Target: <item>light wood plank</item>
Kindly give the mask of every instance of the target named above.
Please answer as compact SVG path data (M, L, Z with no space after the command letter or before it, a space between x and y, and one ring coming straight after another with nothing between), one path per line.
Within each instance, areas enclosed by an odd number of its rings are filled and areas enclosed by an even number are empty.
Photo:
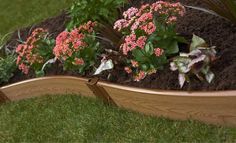
M232 126L236 126L236 91L231 91L209 92L192 92L172 91L150 90L146 89L134 88L122 86L101 82L99 82L98 85L103 87L111 97L118 106L140 112L145 114L157 116L161 116L173 119L182 119L180 120L192 119L202 121L206 123L221 125Z
M87 79L73 77L65 76L57 76L53 77L48 77L38 78L21 82L0 88L1 91L12 101L18 100L46 95L51 94L49 95L64 94L76 94L86 96L94 96L93 92L87 87L86 82L87 84Z

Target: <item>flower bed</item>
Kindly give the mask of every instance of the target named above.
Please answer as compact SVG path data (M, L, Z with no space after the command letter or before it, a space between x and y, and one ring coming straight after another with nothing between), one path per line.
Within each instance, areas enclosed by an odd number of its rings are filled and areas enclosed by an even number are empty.
M193 33L204 38L206 41L206 43L210 43L212 46L216 46L217 55L215 60L210 64L211 70L215 75L215 77L210 85L208 82L202 81L191 75L190 83L185 83L182 89L178 83L178 72L169 70L171 69L168 64L163 65L163 69L159 70L149 69L150 72L156 72L156 74L149 75L139 82L132 81L133 75L125 74L124 68L129 72L131 67L126 67L123 55L110 54L104 51L108 58L113 60L115 65L114 70L106 71L99 75L100 79L124 85L134 86L147 88L158 89L187 90L234 90L236 83L234 63L235 57L234 47L235 43L235 26L231 24L223 19L201 12L188 8L184 16L179 18L176 25L177 27L177 32L181 35L186 38L188 42L191 42L192 35ZM66 27L65 27L68 20L66 14L62 14L62 15L48 20L39 24L34 28L41 27L48 30L49 32L54 34L50 37L55 39ZM81 76L92 77L94 72L91 70L82 75L75 72L67 71L63 71L62 65L58 62L54 65L51 66L54 68L46 68L46 72L45 75L72 75ZM18 71L16 71L14 76L10 80L8 83L14 83L14 82L35 77L35 75L31 72L27 75L23 75ZM19 43L15 39L19 39L18 35L19 34L15 33L10 41L9 40L8 47L13 50ZM28 37L27 32L29 35L30 28L26 28L25 30L21 30L20 34L22 40L26 40ZM100 39L102 46L108 49L119 51L118 49L115 49L108 43ZM187 2L183 0L182 3L190 5L202 6L201 2L196 1L196 2L189 1ZM181 52L185 52L189 47L185 44L180 44L179 48ZM157 48L155 51L155 56L161 54L162 50ZM147 73L141 73L135 77L143 78L141 76ZM200 21L203 16L205 20L206 19L204 23ZM93 66L98 67L100 62L98 62ZM144 67L145 70L145 65L140 66L138 71L140 71L140 67ZM59 26L51 24L55 22ZM102 57L101 57L96 61L100 61Z

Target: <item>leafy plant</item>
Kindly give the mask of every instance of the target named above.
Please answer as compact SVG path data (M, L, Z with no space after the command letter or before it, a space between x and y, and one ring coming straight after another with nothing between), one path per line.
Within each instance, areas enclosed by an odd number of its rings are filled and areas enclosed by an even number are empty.
M3 82L8 82L9 80L13 75L13 74L15 71L17 67L16 64L16 56L14 55L9 55L4 58L1 58L0 56L0 84L5 83Z
M185 82L186 81L190 82L189 75L192 74L196 75L200 80L204 80L205 78L210 84L213 79L215 75L214 74L210 69L210 68L209 64L214 60L216 55L215 46L209 47L203 39L195 35L193 35L192 42L190 48L190 53L180 53L180 56L175 57L173 60L174 61L170 63L172 72L173 71L179 71L179 83L181 87L182 88Z
M127 1L125 0L78 0L76 1L75 1L69 12L70 14L71 20L67 28L70 29L77 27L84 23L85 23L90 20L92 21L96 21L103 24L109 23L111 26L115 20L118 16L119 13L118 8Z
M203 11L205 12L219 16L229 20L235 24L236 24L236 0L202 0L202 2L206 4L208 8L208 9L198 7L190 6L186 6L188 7Z
M118 17L120 13L120 7L121 7L128 1L126 0L79 0L75 1L69 12L70 13L71 21L68 23L67 28L69 30L74 29L72 28L78 27L82 24L86 23L88 21L96 21L98 24L97 30L99 34L103 37L102 40L106 39L105 42L107 42L112 45L111 46L115 47L119 46L121 37L121 34L114 30L113 28L113 24L114 22Z
M61 61L64 65L64 70L76 71L77 72L84 74L86 70L88 70L92 67L93 67L97 59L99 48L98 50L99 44L96 40L95 36L96 34L94 30L96 23L94 22L89 21L78 28L74 28L71 32L65 31L58 35L56 39L56 45L53 51L54 51L55 57Z
M48 33L47 31L41 28L36 28L32 33L27 39L27 41L21 44L19 44L16 50L16 52L18 55L16 63L17 63L18 67L24 74L28 74L30 69L31 69L35 72L36 76L42 76L43 74L41 70L45 62L52 58L53 58L53 54L52 50L54 46L55 41L49 38Z
M139 81L143 79L147 74L151 74L162 68L167 62L168 57L179 52L178 42L186 42L184 38L180 37L175 31L175 25L178 17L183 16L185 12L185 8L179 3L172 3L159 1L150 5L148 4L142 5L140 9L132 7L123 13L124 19L121 19L116 22L114 28L121 32L125 35L124 42L120 47L122 50L124 55L127 56L127 60L128 66L124 68L126 72L134 75L134 80Z
M0 35L0 57L2 57L2 58L6 56L10 53L10 50L6 48L5 41L6 43L6 40L11 33L12 35L12 32L11 32L9 33L8 33L3 36Z

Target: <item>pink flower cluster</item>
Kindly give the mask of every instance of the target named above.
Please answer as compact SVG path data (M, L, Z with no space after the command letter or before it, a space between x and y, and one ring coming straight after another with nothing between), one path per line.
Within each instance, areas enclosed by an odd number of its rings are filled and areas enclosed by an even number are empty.
M151 35L157 30L156 27L154 20L154 15L157 15L166 17L165 21L167 25L168 24L171 24L176 22L177 21L177 17L182 16L183 16L185 12L185 8L179 3L171 3L162 1L158 1L158 2L152 4L148 4L142 5L140 9L139 9L132 7L123 13L124 19L121 19L115 22L114 26L114 30L115 29L119 31L126 30L130 31L130 35L126 35L124 44L122 44L120 48L122 49L124 55L126 55L131 51L138 47L142 49L143 49L146 43L147 39L147 37ZM141 36L137 36L141 34Z
M157 12L158 14L167 16L166 23L168 24L175 23L177 21L177 17L182 16L184 16L185 12L185 7L178 2L176 3L171 3L162 1L158 1L158 2L152 4L151 7L151 11Z
M184 6L179 3L171 3L162 1L158 1L155 3L142 5L140 9L139 9L132 7L123 13L124 19L121 19L115 22L114 27L114 29L116 29L119 31L130 27L131 31L134 32L138 29L142 30L148 34L149 35L155 32L156 28L153 17L156 15L160 16L165 17L165 21L167 24L171 24L176 22L177 21L177 17L182 16L184 15L185 11L185 10Z
M154 52L157 57L159 57L163 55L164 51L164 50L160 48L156 48L155 50L154 48Z
M38 29L35 29L29 37L28 37L26 42L22 44L19 44L17 48L16 47L16 52L18 55L16 63L17 64L19 69L25 74L28 74L30 66L36 63L40 64L44 62L43 57L39 55L39 53L34 50L38 48L37 43L39 41L43 39L47 36L47 31L41 28L36 28Z
M56 41L56 45L53 50L54 54L58 60L66 61L68 58L72 57L73 54L79 52L85 48L90 44L88 42L87 44L84 40L86 36L86 34L89 34L93 32L94 31L94 27L96 24L97 23L93 22L90 21L83 25L82 25L78 28L73 29L71 32L65 31L64 31L57 36ZM83 65L84 63L84 59L75 57L73 61L70 61L75 65Z
M131 34L131 35L126 36L125 41L125 43L121 45L121 49L123 50L123 54L126 55L127 55L129 51L131 51L137 47L142 48L140 49L144 49L144 47L146 43L147 37L145 36L141 36L137 39L136 35L135 34Z
M146 72L142 71L141 71L135 76L134 81L140 81L146 77Z

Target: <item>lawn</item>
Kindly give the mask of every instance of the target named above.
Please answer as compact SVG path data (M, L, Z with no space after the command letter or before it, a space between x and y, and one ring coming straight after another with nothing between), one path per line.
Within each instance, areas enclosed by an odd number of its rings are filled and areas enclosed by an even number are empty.
M79 142L156 142L210 142L214 143L221 142L232 142L236 141L236 129L233 129L221 127L211 126L192 121L188 121L184 122L180 121L173 121L161 118L146 116L113 107L105 106L99 101L95 99L92 99L71 95L65 96L49 96L12 103L10 103L0 106L0 142Z
M34 24L47 18L51 16L57 15L62 10L69 7L73 1L74 0L0 0L0 10L1 8L0 15L0 20L1 18L0 27L0 36L2 36L17 29L18 28L28 26Z

